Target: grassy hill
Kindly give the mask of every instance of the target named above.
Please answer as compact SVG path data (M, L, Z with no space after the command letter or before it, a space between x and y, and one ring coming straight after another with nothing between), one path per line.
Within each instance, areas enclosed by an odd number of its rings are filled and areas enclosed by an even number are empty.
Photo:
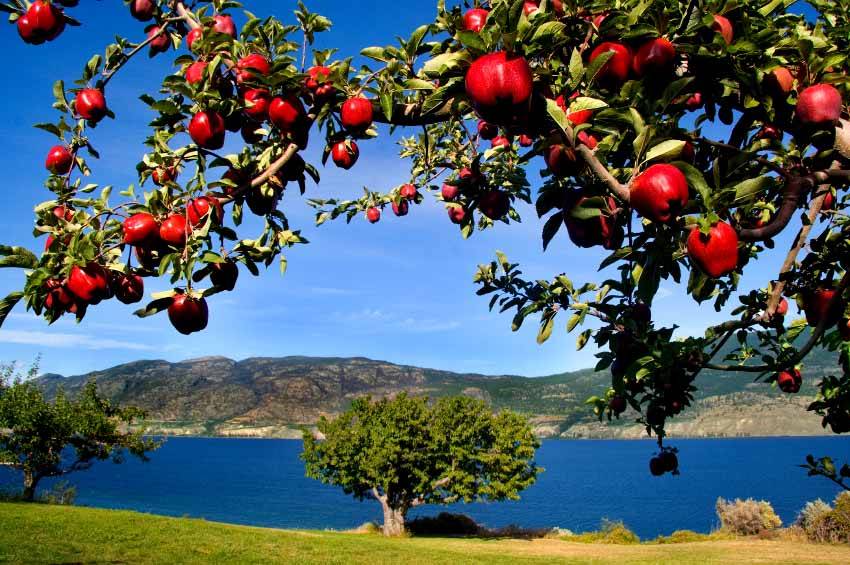
M317 531L288 531L228 525L193 519L168 518L130 512L75 507L0 503L0 563L208 563L391 564L505 564L526 563L669 564L686 565L699 563L844 564L850 562L850 547L815 545L803 542L740 539L668 544L621 545L578 543L554 539L489 539L422 537L387 539L378 535Z
M586 370L534 378L506 375L492 376L435 370L360 358L312 358L308 357L254 358L236 361L219 356L172 363L164 361L139 361L79 376L44 375L37 382L51 396L60 386L73 395L90 379L95 379L101 391L114 402L137 405L149 411L151 429L157 433L234 436L296 437L300 426L313 424L321 415L333 415L345 409L353 398L364 395L383 396L405 391L435 397L462 394L484 399L496 409L507 408L529 415L542 437L637 437L643 433L628 413L619 423L599 424L584 403L587 397L605 390L609 373ZM804 435L823 433L817 416L800 417L814 394L814 383L823 375L837 370L833 354L816 350L807 361L805 387L798 396L783 395L768 385L751 382L751 375L704 372L697 381L701 389L695 409L674 420L670 431L679 436Z

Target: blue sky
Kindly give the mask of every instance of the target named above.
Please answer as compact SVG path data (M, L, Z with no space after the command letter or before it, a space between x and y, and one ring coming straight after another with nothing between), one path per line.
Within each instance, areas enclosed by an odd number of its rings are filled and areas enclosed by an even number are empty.
M258 279L242 271L237 291L210 299L210 323L207 331L187 337L173 331L164 315L142 320L130 316L134 308L112 301L92 309L81 326L69 318L50 326L18 307L0 330L0 360L28 362L41 353L43 370L70 375L142 358L177 360L208 355L223 355L238 359L253 356L313 355L318 356L365 356L400 363L462 371L535 376L592 366L594 349L575 352L575 336L564 333L565 316L549 341L540 347L535 342L536 320L529 320L519 333L510 332L510 316L487 312L487 300L475 296L472 276L478 263L491 261L495 249L502 250L532 278L547 278L564 271L577 282L599 280L594 270L603 252L574 248L562 230L544 255L540 238L541 223L530 206L521 205L522 225L499 226L464 241L448 220L442 205L430 199L403 218L394 218L388 209L381 222L373 226L358 218L349 225L339 222L313 227L313 210L292 190L282 203L294 229L301 229L311 243L288 252L289 270L282 278L275 265ZM0 46L10 67L0 87L5 114L0 122L0 168L6 177L4 222L0 225L0 242L40 249L43 243L32 239L33 206L46 198L44 156L55 139L31 125L53 119L51 84L58 78L74 81L89 57L110 42L115 34L141 39L143 27L118 3L82 3L70 12L85 24L80 28L68 28L58 40L44 46L25 46L10 25L0 36ZM103 158L92 163L92 182L123 188L136 181L135 165L142 155L146 123L152 116L137 95L155 88L171 67L174 51L151 60L135 59L110 84L106 96L118 119L104 121L90 136ZM406 34L434 16L434 0L406 2L403 9L385 0L333 1L307 1L308 7L331 18L335 27L320 39L319 47L339 47L341 56L356 55L362 47L392 43L397 34ZM358 196L364 186L385 190L407 181L408 170L383 130L381 139L360 143L361 159L351 171L323 168L321 185L308 187L307 197ZM681 325L683 333L699 333L706 324L723 319L709 305L697 305L670 281L663 284L654 309L656 322ZM782 257L776 253L746 271L745 286L761 286L776 273ZM272 14L291 22L295 1L250 1L249 8L259 16ZM0 293L20 289L24 279L20 270L0 272ZM305 156L318 166L322 147L318 134ZM540 158L529 167L532 183L539 185ZM148 291L167 289L167 281L148 281ZM776 241L778 250L786 248L790 234ZM255 233L260 226L248 223L246 234ZM238 151L234 135L227 147Z

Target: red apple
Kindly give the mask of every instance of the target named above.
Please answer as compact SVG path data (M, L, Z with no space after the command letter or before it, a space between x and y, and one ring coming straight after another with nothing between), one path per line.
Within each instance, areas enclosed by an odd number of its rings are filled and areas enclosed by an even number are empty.
M71 293L81 301L87 304L93 305L98 303L109 296L108 275L104 268L96 263L90 263L84 267L74 266L71 271L68 279L67 288Z
M483 120L479 120L477 128L478 134L481 139L487 140L491 140L498 136L498 129L496 125L490 124Z
M482 214L494 221L501 219L507 214L510 208L510 201L508 193L498 190L489 190L480 194L478 206Z
M523 5L523 10L524 14L528 17L539 9L539 0L526 0Z
M47 309L56 313L60 314L70 311L75 304L75 297L68 291L66 282L55 278L49 279L44 283L44 287L47 291L44 304Z
M656 164L651 166L635 178L630 189L630 202L632 207L644 217L657 222L670 222L675 220L688 202L689 193L687 181L683 173L677 167L667 164Z
M592 62L598 57L604 53L613 52L614 54L599 70L596 76L598 82L604 86L617 88L628 79L629 74L632 62L632 53L627 45L617 42L603 42L596 47L591 53L589 60Z
M395 202L392 203L392 209L395 215L400 217L407 215L409 210L409 206L408 201L404 200L397 203Z
M577 136L578 141L592 150L596 148L598 144L598 141L594 135L588 133L584 130L579 132Z
M491 141L491 148L501 147L510 148L512 145L511 140L504 136L496 136Z
M843 301L840 298L836 299L836 303L831 308L831 304L836 295L836 290L832 288L821 287L813 290L804 292L802 296L803 307L808 325L814 327L819 325L823 320L826 327L835 325L840 320L845 308Z
M519 145L522 147L528 147L533 146L534 142L533 138L528 135L524 134L521 134L519 138Z
M791 72L786 67L779 67L764 76L764 82L766 89L775 94L780 95L788 95L793 88L794 78Z
M262 141L263 135L257 131L262 127L261 123L251 120L247 120L243 125L240 132L243 139L248 145L253 145Z
M123 239L124 243L130 245L148 245L157 241L159 235L160 227L155 218L151 214L142 212L133 215L124 220L122 227L124 236Z
M324 66L315 66L308 69L308 77L305 81L306 88L313 93L316 99L321 100L329 99L335 95L336 90L329 78L332 72L331 68Z
M373 224L379 222L381 215L381 211L379 208L372 206L367 209L366 213L366 217L369 222Z
M62 205L58 205L53 208L52 213L56 218L64 221L69 222L73 219L74 215L74 210L70 206Z
M245 106L244 113L254 120L260 121L264 121L268 116L271 99L269 91L264 89L249 89L243 93L243 99Z
M208 63L204 61L198 61L191 64L186 68L185 73L186 81L190 84L195 84L201 82L203 79L204 71L208 68Z
M721 15L713 15L714 20L711 27L715 32L720 33L727 45L732 43L734 36L734 31L731 22L725 17Z
M63 145L58 145L51 148L47 156L45 163L45 167L52 173L58 175L68 174L71 170L74 164L74 157L68 148Z
M231 16L227 15L216 15L213 19L213 24L212 28L215 32L231 36L231 37L235 38L237 34L235 25Z
M189 228L187 224L185 214L181 213L174 213L166 218L162 223L159 230L160 239L164 242L175 247L181 247L185 244Z
M783 137L783 133L780 129L775 126L771 124L766 124L756 133L755 137L758 139L769 139L774 140L781 141Z
M171 304L168 308L168 316L170 321L175 329L182 334L187 335L196 332L201 331L207 327L209 314L207 302L204 297L198 298L194 298L186 294L177 294L173 299Z
M350 169L357 161L359 157L359 149L356 143L352 140L342 140L333 144L331 151L331 156L334 163L339 167L346 170Z
M660 78L670 75L673 69L673 64L676 57L676 49L670 41L664 38L660 37L645 42L640 47L634 57L632 67L636 75L640 77L646 76Z
M704 234L697 228L692 229L687 240L687 250L692 262L711 278L718 278L734 271L738 265L738 234L727 222L719 221L710 228L709 234Z
M149 55L152 57L157 54L166 52L171 44L171 39L166 30L160 33L161 27L157 25L146 26L145 30L148 39L153 38L148 45L149 45Z
M788 311L788 301L784 298L782 298L776 307L775 314L781 316L785 316Z
M239 84L250 80L255 77L255 73L262 76L268 75L271 71L271 66L269 60L261 54L253 53L239 59L236 65L236 79Z
M458 186L453 184L444 183L441 188L441 196L443 200L448 201L453 201L459 196L460 190Z
M344 102L341 109L340 116L343 127L350 131L357 132L361 132L366 130L372 125L373 119L373 108L370 100L361 96L357 96L349 99Z
M833 209L835 202L835 197L834 193L830 190L830 191L826 193L822 202L821 211L829 211Z
M113 273L111 283L113 292L118 300L125 304L131 304L140 302L144 296L144 281L139 275L122 273Z
M163 186L166 184L175 180L178 174L176 167L172 166L170 167L159 167L153 170L151 177L154 183L159 186Z
M533 87L533 77L527 61L524 57L500 51L482 56L474 61L467 72L465 79L466 92L477 114L486 121L498 125L509 125L521 119L529 113Z
M203 35L203 28L197 27L199 28L194 28L188 32L185 39L187 47L190 51L193 50L193 46L196 41L202 39Z
M566 99L563 95L559 95L555 100L558 105L565 113L569 121L575 126L577 126L589 122L593 114L593 110L587 109L583 110L571 111ZM575 92L570 96L570 100L577 98L579 93Z
M778 386L782 392L794 394L799 392L802 384L802 376L800 371L797 368L786 371L781 371L777 376L776 381Z
M686 99L684 104L686 108L691 111L697 110L703 106L702 94L698 92L692 95Z
M841 96L836 88L828 84L818 84L805 89L799 95L796 107L796 117L802 124L818 126L829 126L837 122L841 116L842 102Z
M194 228L204 224L208 215L210 214L211 210L215 212L213 218L213 222L220 222L223 218L223 209L218 199L213 196L207 195L190 200L187 206L187 212L189 225Z
M292 94L284 98L278 96L272 100L268 110L269 118L272 124L284 133L293 133L303 125L306 114L304 108L300 100Z
M478 33L484 28L489 12L488 10L480 8L472 9L466 12L463 17L463 25L465 30Z
M188 128L189 134L193 141L200 147L205 149L214 150L220 149L224 145L225 135L225 127L224 120L221 115L214 111L210 110L196 113L191 120Z
M449 206L447 210L450 219L452 223L457 224L462 224L466 218L467 213L465 208L460 206Z
M107 111L106 102L102 91L94 88L86 88L77 92L75 100L75 108L78 115L87 120L94 122L98 122L106 115Z
M547 166L552 174L557 177L562 178L572 176L578 173L580 169L580 163L577 155L574 149L562 144L557 144L549 147L545 155L545 159Z
M400 187L399 192L401 197L407 200L414 200L418 194L417 188L412 184L405 184Z
M153 18L156 10L156 3L152 0L132 0L130 3L130 11L132 16L139 21L147 21Z
M214 263L210 265L211 270L210 279L214 286L231 292L235 287L238 278L239 272L237 263L228 259L220 263Z
M625 398L621 396L613 396L609 401L609 408L613 413L618 415L622 413L626 410L627 406L627 402Z
M604 249L610 250L617 249L622 244L623 236L622 228L617 225L613 212L617 209L616 201L611 197L606 197L606 207L602 209L599 216L586 219L575 218L571 214L572 210L583 204L588 198L578 193L570 197L564 211L564 222L567 228L570 239L577 247L588 248L601 245Z

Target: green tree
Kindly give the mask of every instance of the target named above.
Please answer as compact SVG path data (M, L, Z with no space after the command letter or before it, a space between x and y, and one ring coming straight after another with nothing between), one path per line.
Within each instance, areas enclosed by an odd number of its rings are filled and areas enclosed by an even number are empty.
M95 382L89 382L75 399L71 400L60 391L53 402L48 402L36 385L19 378L11 379L12 369L6 366L2 371L3 378L0 382L0 464L21 471L23 476L22 499L32 501L39 483L43 478L64 476L77 471L88 470L96 461L110 459L115 463L122 463L127 453L147 461L147 454L158 446L157 442L143 436L144 429L129 430L129 426L145 416L141 410L131 407L115 407L98 395ZM32 378L38 372L35 365L28 374Z
M318 424L319 440L308 430L304 430L304 448L301 458L305 461L307 476L338 486L358 499L373 498L381 504L384 517L384 535L398 535L404 532L405 517L411 508L424 504L445 504L486 500L494 501L519 498L519 492L533 484L540 469L534 461L535 451L539 444L525 418L511 412L492 413L484 402L466 397L443 398L430 407L427 398L401 395L394 398L373 401L369 398L356 399L349 410L331 421L323 417Z

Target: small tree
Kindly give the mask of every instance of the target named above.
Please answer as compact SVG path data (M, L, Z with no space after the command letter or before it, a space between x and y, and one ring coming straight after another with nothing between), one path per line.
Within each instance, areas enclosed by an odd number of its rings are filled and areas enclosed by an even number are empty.
M5 367L0 373L0 465L20 470L23 474L23 500L33 501L38 483L45 477L57 477L90 468L95 461L109 459L121 464L127 452L146 461L148 452L159 446L155 441L143 437L144 430L129 431L128 426L145 414L135 407L114 407L106 400L99 396L94 382L89 382L75 400L69 400L61 390L53 402L48 402L34 384L18 378L11 379L12 369ZM37 366L33 366L28 375L33 376L37 373Z
M404 532L404 521L409 510L417 505L492 500L517 499L520 491L533 484L540 469L534 461L535 451L539 444L526 420L513 412L492 413L482 401L464 397L444 398L429 407L427 398L403 395L376 401L367 398L355 399L350 409L333 420L321 419L317 428L325 439L317 440L308 430L304 431L304 450L301 456L305 462L307 476L338 486L359 500L370 497L380 502L384 515L384 535L398 535Z

